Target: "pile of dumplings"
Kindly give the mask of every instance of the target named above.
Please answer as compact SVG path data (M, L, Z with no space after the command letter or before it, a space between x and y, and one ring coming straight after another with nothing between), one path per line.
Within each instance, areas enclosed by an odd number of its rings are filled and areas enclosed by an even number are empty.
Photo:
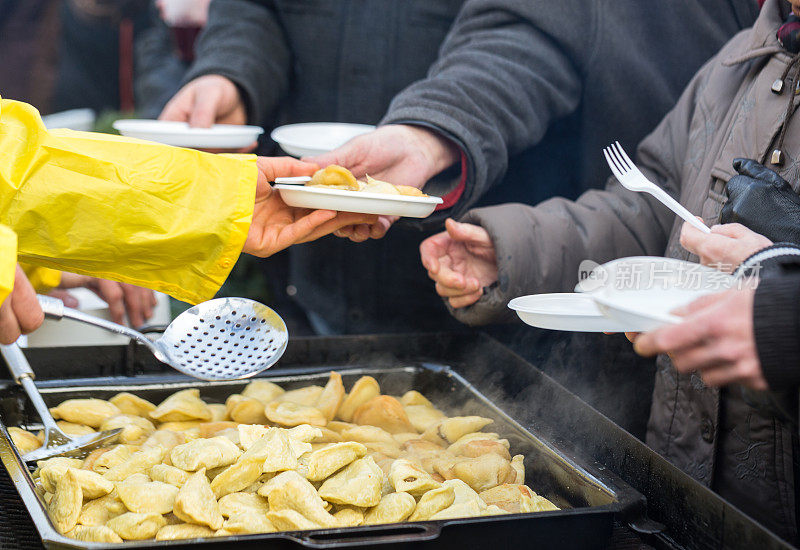
M381 394L377 380L365 375L346 394L340 374L332 371L325 388L315 385L288 391L266 380L251 381L241 393L229 396L225 404L204 403L196 388L176 392L157 405L130 393L122 392L109 399L68 399L51 410L61 429L72 436L122 427L118 445L93 451L84 459L58 457L40 461L34 475L38 494L47 507L52 522L61 533L78 540L107 543L149 539L166 540L432 520L558 509L526 486L522 455L510 456L509 442L495 433L481 431L493 420L476 416L448 417L420 393L412 390L399 397ZM22 454L41 446L41 435L10 427L12 439Z

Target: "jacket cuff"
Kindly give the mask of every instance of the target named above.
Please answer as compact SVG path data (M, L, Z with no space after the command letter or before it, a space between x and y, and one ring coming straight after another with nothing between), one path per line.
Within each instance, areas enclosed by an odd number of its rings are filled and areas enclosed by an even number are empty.
M525 280L524 274L513 271L526 269L526 263L518 260L530 252L523 250L516 250L514 245L520 241L517 237L519 233L518 217L507 215L507 209L515 205L501 205L471 210L459 221L481 226L488 232L495 247L496 260L498 268L498 278L497 283L483 289L483 294L476 304L463 308L453 309L448 305L451 314L463 323L473 326L518 321L516 314L508 308L508 302L519 294L519 282Z
M754 296L753 317L754 332L757 350L763 373L772 391L783 391L800 386L800 311L797 306L800 301L800 275L768 277L761 280Z
M786 264L800 264L800 247L792 243L775 243L756 252L743 261L737 268L733 275L737 277L746 275L750 276L761 277L779 272L781 267Z
M428 220L441 223L445 217L458 217L464 214L480 197L483 190L476 188L476 182L486 181L486 165L478 138L468 131L459 121L438 109L426 107L404 107L392 110L391 106L389 111L378 125L395 124L406 124L424 127L436 132L453 142L463 154L461 176L459 180L450 184L448 188L436 188L432 186L433 182L426 186L426 191L438 195L445 195L455 189L454 183L464 182L464 190L455 204L448 211L438 210Z

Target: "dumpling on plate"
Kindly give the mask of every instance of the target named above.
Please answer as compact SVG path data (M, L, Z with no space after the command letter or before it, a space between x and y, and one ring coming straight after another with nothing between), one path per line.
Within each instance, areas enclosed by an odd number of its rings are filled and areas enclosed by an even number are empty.
M203 468L190 477L179 491L175 501L173 512L177 517L186 522L205 525L214 530L220 529L224 521L217 502L206 475L205 469Z
M403 406L420 405L429 407L434 408L433 403L429 400L422 394L415 390L410 390L405 393L400 399L400 401Z
M325 481L319 489L319 495L325 500L336 504L349 505L361 507L371 507L377 505L381 499L383 480L384 476L382 471L371 457L367 456L354 461Z
M310 181L305 185L316 187L327 187L358 191L360 187L358 182L350 170L338 165L330 165L325 168L321 169L314 173Z
M158 422L174 422L198 420L204 421L208 421L212 419L212 413L204 401L199 398L199 389L185 389L177 392L169 396L152 411L149 414L150 418Z
M445 417L443 413L437 409L426 405L407 405L404 408L406 414L415 431L422 433L429 428Z

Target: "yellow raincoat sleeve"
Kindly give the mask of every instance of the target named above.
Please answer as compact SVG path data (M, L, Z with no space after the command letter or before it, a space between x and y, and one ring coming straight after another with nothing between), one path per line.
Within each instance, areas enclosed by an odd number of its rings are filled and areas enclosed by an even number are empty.
M180 300L195 303L211 298L227 277L243 247L252 217L257 176L256 156L221 156L116 136L64 130L46 131L36 110L25 103L0 99L0 221L17 232L19 260L31 264L134 284L165 292Z
M8 227L0 224L0 306L12 291L15 278L15 274L17 261L17 235Z

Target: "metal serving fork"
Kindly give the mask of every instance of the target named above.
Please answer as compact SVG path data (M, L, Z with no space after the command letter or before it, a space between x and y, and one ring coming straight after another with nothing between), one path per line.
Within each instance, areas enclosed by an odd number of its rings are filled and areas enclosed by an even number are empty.
M699 230L705 233L710 233L710 229L664 190L646 178L621 147L618 141L604 149L603 153L613 174L626 189L637 192L645 192L651 194L683 219Z

